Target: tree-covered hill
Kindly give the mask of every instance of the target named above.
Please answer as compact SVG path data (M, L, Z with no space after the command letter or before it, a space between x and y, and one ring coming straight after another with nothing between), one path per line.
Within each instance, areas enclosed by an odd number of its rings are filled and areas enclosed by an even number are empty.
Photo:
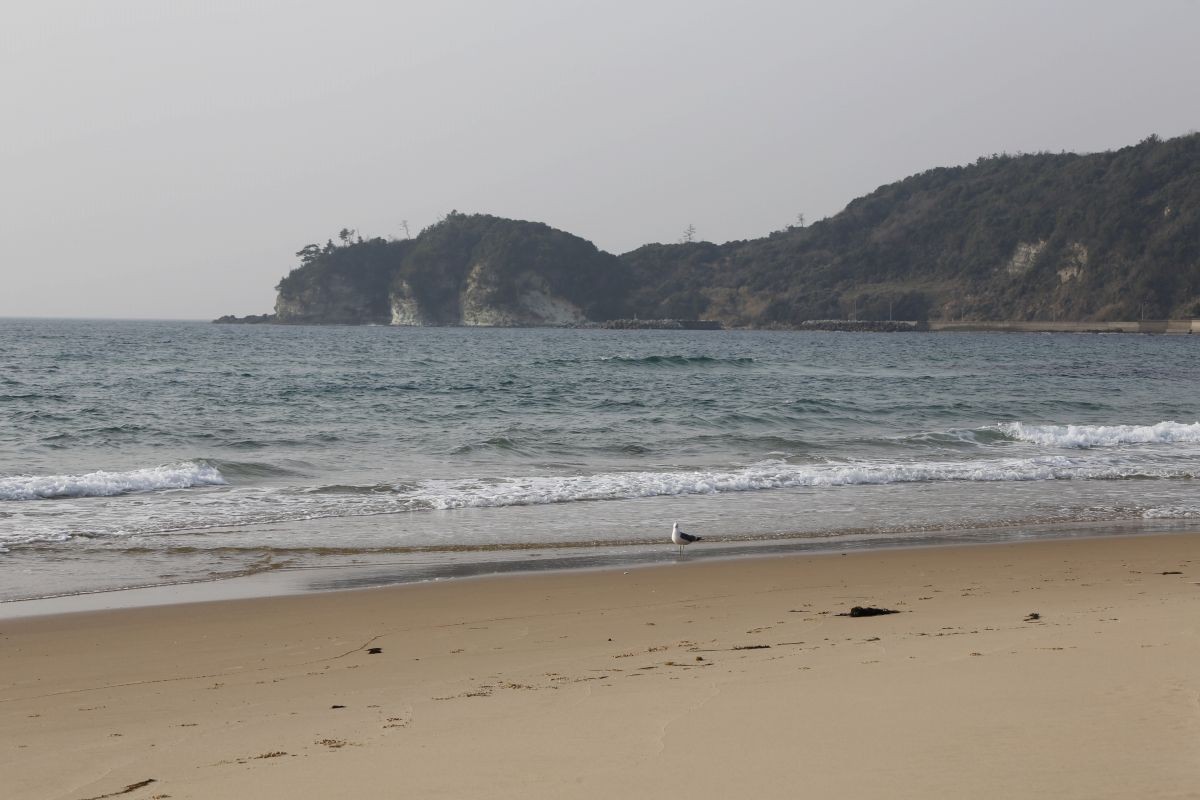
M518 308L521 292L529 276L539 278L548 294L565 299L579 308L588 319L605 319L621 311L619 302L628 284L628 270L616 257L598 250L591 242L540 223L510 220L487 215L467 215L453 212L439 223L423 231L411 244L397 268L391 288L394 292L406 283L421 306L430 310L436 323L453 324L462 314L463 292L475 288L480 301L497 308Z
M303 262L277 285L276 321L296 323L500 324L555 324L565 319L604 319L620 313L630 271L616 256L600 251L590 242L540 223L454 212L413 239L390 241L378 238L352 240L352 231L343 230L342 244L308 245L297 254Z
M1086 155L1064 154L995 155L966 166L933 169L888 185L850 203L841 213L806 227L793 227L762 238L719 245L703 242L647 245L618 257L598 250L590 242L538 223L453 213L408 241L359 240L343 229L340 244L310 245L299 252L302 263L280 282L275 319L286 322L433 324L557 324L619 317L717 319L731 326L788 327L809 319L1108 320L1200 316L1200 133L1165 141L1153 137L1117 151Z
M635 287L631 295L641 313L655 317L674 313L710 316L735 325L790 325L806 319L834 318L895 319L1055 320L1099 320L1200 315L1200 134L1164 142L1152 137L1135 146L1093 155L1043 154L982 158L971 166L933 169L879 189L850 203L842 213L804 228L793 228L762 239L711 246L685 244L646 246L621 257L634 268Z

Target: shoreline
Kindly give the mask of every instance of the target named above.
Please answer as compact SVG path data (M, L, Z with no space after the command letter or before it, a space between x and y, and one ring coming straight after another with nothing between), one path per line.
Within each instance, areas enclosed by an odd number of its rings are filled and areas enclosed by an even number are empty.
M1104 321L1043 321L1009 320L974 321L945 319L910 320L805 320L790 326L730 327L719 321L697 320L609 320L581 324L491 326L469 325L427 325L415 326L361 322L294 322L269 319L267 315L248 315L242 318L226 315L212 320L210 324L233 325L262 325L330 327L382 327L391 328L430 327L479 329L501 328L506 329L601 330L669 330L813 332L903 333L914 332L1069 333L1112 334L1190 335L1200 333L1200 319L1190 318Z
M396 562L313 564L234 573L201 578L76 591L0 601L0 621L38 616L204 602L315 594L499 577L649 568L680 563L673 546L656 543L628 543L610 547L521 547L515 552L536 551L536 559L497 561L460 562L464 552L448 551L455 559L430 565ZM712 539L687 551L682 563L704 563L965 546L969 547L1021 542L1189 534L1196 528L1191 520L1120 520L1068 521L929 530L915 536L913 532L849 535L827 538L781 535L752 539ZM496 552L484 547L479 553Z
M792 797L800 789L819 797L1180 797L1200 782L1193 742L1200 731L1198 700L1200 533L1047 540L683 563L626 570L551 572L323 593L20 618L0 624L0 765L14 799L95 797L136 785L130 799L229 797L487 796L491 797L726 796ZM883 606L901 613L864 619L838 617L853 605Z

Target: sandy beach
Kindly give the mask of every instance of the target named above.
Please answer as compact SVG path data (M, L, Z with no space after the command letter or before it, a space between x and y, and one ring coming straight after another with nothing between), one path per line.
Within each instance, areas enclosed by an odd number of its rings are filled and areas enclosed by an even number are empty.
M287 597L32 617L0 622L0 769L6 798L108 798L614 797L1067 798L1200 796L1200 573L1194 564L1200 535L1180 534L676 564L644 569L543 574ZM901 613L869 617L838 616L853 606L881 606Z

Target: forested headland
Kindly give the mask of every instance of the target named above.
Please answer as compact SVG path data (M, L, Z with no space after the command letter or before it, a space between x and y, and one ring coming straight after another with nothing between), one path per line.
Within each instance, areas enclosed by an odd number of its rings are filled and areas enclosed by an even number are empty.
M1154 137L1116 151L1083 155L1043 153L987 156L967 166L935 168L876 189L827 219L776 231L762 238L718 244L702 241L650 244L620 255L605 253L588 241L540 223L453 212L412 239L364 239L345 229L337 242L307 245L297 253L301 263L279 282L275 313L251 320L296 323L447 325L577 325L616 319L715 320L728 327L791 328L810 320L1124 320L1200 317L1200 133L1163 141Z

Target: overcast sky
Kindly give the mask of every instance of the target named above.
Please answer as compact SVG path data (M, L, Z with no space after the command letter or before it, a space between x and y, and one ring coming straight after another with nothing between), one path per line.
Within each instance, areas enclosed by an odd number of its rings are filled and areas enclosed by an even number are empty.
M351 0L305 2L12 0L0 15L0 316L200 318L271 311L276 281L294 265L293 251L349 225L365 235L398 236L406 219L414 235L452 209L543 221L619 254L647 242L677 240L691 223L701 238L717 242L762 236L804 214L809 221L838 213L851 199L912 173L1001 151L1098 151L1135 143L1153 132L1168 138L1200 128L1200 3L1190 0L1147 2L706 2L702 0L423 2Z

